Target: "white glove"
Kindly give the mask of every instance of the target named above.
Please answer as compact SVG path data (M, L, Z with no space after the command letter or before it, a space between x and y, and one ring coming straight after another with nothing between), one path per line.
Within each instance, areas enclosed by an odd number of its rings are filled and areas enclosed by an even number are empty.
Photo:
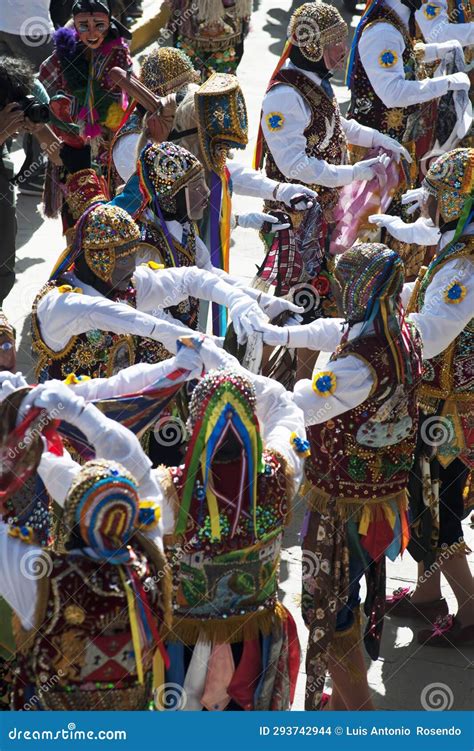
M0 402L4 400L5 398L18 389L23 388L28 386L28 384L23 376L21 372L13 373L9 371L2 371L0 374Z
M412 158L406 148L395 139L376 130L374 133L372 146L380 147L389 152L393 155L397 163L399 163L401 157L405 158L410 163L412 162Z
M411 216L416 211L421 208L426 202L428 196L427 191L422 187L418 187L420 188L412 189L407 191L402 195L401 200L402 205L407 206L406 213Z
M51 380L34 388L27 396L22 404L22 411L27 406L33 406L46 410L51 418L73 423L83 410L86 405L84 398L74 393L73 389L67 386L62 382L58 380Z
M188 377L188 381L201 377L204 364L200 353L201 343L199 343L197 349L186 345L179 348L174 361L176 368L180 368L191 371ZM183 337L183 339L197 339L198 335L194 332L190 337Z
M228 352L216 346L210 337L205 337L201 346L200 353L206 372L223 367L240 367L238 361Z
M237 226L245 228L250 228L258 231L262 229L264 224L267 223L274 225L270 228L270 232L276 232L290 227L290 223L281 223L277 217L261 212L254 212L235 216Z
M357 162L353 167L353 177L354 181L370 181L377 173L380 168L386 169L390 161L390 157L386 155L382 155L377 157L363 161Z
M268 345L273 347L282 346L288 346L289 334L288 329L284 327L275 326L270 324L266 324L262 331L263 331L263 339L264 343Z
M457 49L463 52L463 47L459 40L453 39L445 42L436 43L436 55L437 59L443 59L447 54L453 50Z
M445 77L448 83L448 91L464 90L469 93L470 87L470 81L469 77L466 73L462 72L459 72L450 74Z
M304 308L295 304L289 300L264 293L263 292L257 301L262 310L270 320L274 318L281 313L287 311L297 314L301 314L304 313Z
M440 231L429 219L420 218L411 224L404 223L401 218L384 214L378 214L369 216L369 222L385 229L397 240L405 243L421 245L437 245L440 238Z
M259 331L266 322L267 318L256 302L250 298L246 298L238 301L230 306L229 310L237 340L239 344L243 344L247 341L247 336L255 331Z
M283 202L290 208L294 210L303 210L312 207L317 199L318 195L315 191L301 184L285 183L280 183L276 192L276 200ZM300 197L301 197L301 200L294 200Z

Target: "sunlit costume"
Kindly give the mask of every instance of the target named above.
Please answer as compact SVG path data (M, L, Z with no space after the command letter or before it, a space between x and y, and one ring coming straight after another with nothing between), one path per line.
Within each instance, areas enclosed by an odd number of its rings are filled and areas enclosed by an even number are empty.
M347 142L366 147L379 146L397 155L401 147L392 139L388 139L370 127L343 118L330 83L330 68L342 64L347 42L347 25L335 7L324 3L303 3L290 19L287 44L267 89L262 106L262 115L254 165L260 167L264 163L267 176L281 183L300 181L317 191L322 213L313 229L312 253L303 254L298 246L298 230L306 214L286 208L276 192L265 204L265 211L279 211L289 215L292 228L281 236L266 238L267 255L258 272L260 283L276 285L277 294L285 294L293 287L304 283L306 296L313 298L307 304L306 321L322 315L329 315L335 310L330 291L330 273L326 256L334 221L334 213L342 186L351 184L355 180L369 180L374 174L369 164L348 164Z
M203 0L197 4L186 0L166 0L165 5L168 16L168 20L166 33L172 37L173 45L184 51L191 59L195 67L200 70L204 81L212 72L235 73L243 55L245 37L247 33L252 9L251 0Z
M116 19L112 18L107 0L75 0L72 9L75 28L64 27L58 30L54 35L55 50L40 68L39 77L49 94L53 128L63 141L79 149L90 139L94 162L101 173L106 175L109 146L113 135L119 128L124 118L128 103L122 92L109 78L110 70L117 66L125 70L131 70L132 63L127 42L132 36ZM50 168L45 190L45 208L47 215L54 216L62 206L61 175L57 168ZM100 26L95 25L93 31L88 26L88 19L100 19Z
M411 317L431 321L432 336L439 337L441 351L436 356L425 358L419 400L422 418L415 471L410 480L410 496L412 523L412 539L409 550L417 561L422 561L428 570L438 554L465 555L466 551L461 523L472 507L472 493L469 489L469 472L473 469L474 449L472 438L473 396L472 364L474 356L474 332L472 315L474 227L472 209L474 182L474 149L457 149L446 154L431 165L423 184L428 194L436 199L440 217L440 237L435 256L429 267L421 270L409 302ZM419 638L437 646L461 643L463 637L454 617L449 616L436 632L421 632ZM405 601L410 600L410 590L402 589L391 598L389 606L406 615ZM437 603L439 616L447 613L446 601ZM411 232L410 240L416 243L416 232Z
M428 78L424 64L434 61L448 53L443 45L432 42L428 44L418 44L414 21L416 8L426 10L427 4L422 5L421 0L375 0L367 8L355 32L348 69L347 82L351 90L351 100L348 116L363 124L373 125L382 132L396 139L405 146L412 158L411 166L403 161L400 167L400 182L389 212L410 220L400 202L401 193L408 188L415 188L422 177L422 157L433 147L436 118L436 101L450 90L469 89L468 77L458 74ZM427 249L398 245L397 248L406 263L407 278L415 278Z
M471 3L460 2L460 0L427 0L416 13L415 17L419 28L426 42L447 42L454 39L458 40L464 48L474 45L474 24Z
M69 459L66 474L61 471L62 457L48 453L46 465L38 469L54 499L65 506L61 526L62 551L42 551L35 543L28 546L7 534L5 526L1 524L2 594L14 611L17 663L11 693L11 708L19 710L106 710L147 709L154 706L153 690L161 687L168 658L160 635L170 611L169 591L161 542L160 511L156 503L140 501L136 479L115 461L98 458L81 467L76 465L73 477ZM72 403L63 408L73 423L96 435L108 430L110 422L92 406L87 407L71 394ZM39 437L35 462L30 463L29 472L39 462L42 445ZM31 575L40 570L43 575Z

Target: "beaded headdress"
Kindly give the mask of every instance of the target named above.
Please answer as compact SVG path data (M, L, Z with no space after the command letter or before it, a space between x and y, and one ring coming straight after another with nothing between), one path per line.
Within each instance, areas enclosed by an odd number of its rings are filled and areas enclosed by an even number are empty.
M381 243L362 243L354 246L339 257L335 270L335 276L341 287L343 312L350 324L361 322L368 325L373 324L377 330L382 330L392 354L396 372L397 382L401 383L406 378L410 383L412 378L409 353L406 343L410 337L403 335L402 329L407 325L400 319L398 305L404 282L404 268L403 261L397 253ZM360 336L364 335L365 327L363 327Z
M437 198L440 215L445 222L460 219L467 202L472 202L472 194L474 186L474 149L458 148L444 154L431 164L423 182L427 192Z
M313 62L321 60L325 46L338 43L348 31L347 25L337 9L332 5L321 2L308 2L300 6L291 17L288 29L288 39L292 45L299 47L304 57Z
M87 547L91 549L95 555L112 563L123 563L128 561L130 555L127 543L135 530L139 512L138 484L134 477L118 462L107 460L93 460L86 463L80 470L74 479L66 500L62 521L65 544L76 529Z
M238 81L235 75L219 73L213 73L195 93L195 103L201 152L207 169L222 175L224 170L229 150L233 148L244 149L248 142L248 119L245 101Z
M149 144L141 151L137 164L137 170L141 191L147 203L154 204L156 199L161 208L172 213L176 211L177 207L175 197L180 190L202 171L203 167L199 159L185 149L171 142L163 142L159 144Z
M262 445L258 420L255 413L256 397L254 386L240 372L229 369L212 371L203 378L194 389L190 403L188 425L191 435L185 458L184 490L175 532L182 535L186 529L193 494L208 505L212 540L221 538L221 528L218 501L210 480L212 464L216 454L226 438L232 437L238 444L245 459L240 462L242 477L240 498L236 499L236 508L231 534L235 534L245 493L248 494L250 509L255 531L257 527L257 475L262 469ZM202 485L196 481L201 470Z
M66 182L66 202L75 222L77 221L90 206L99 203L104 203L109 200L103 178L99 176L95 170L90 167L68 175Z
M76 224L74 230L74 240L72 246L61 255L54 268L50 279L57 279L63 273L71 268L73 263L83 251L87 265L98 278L105 282L110 282L115 266L116 257L131 254L135 251L140 240L140 230L127 211L119 207L105 204L92 204L84 213Z
M144 58L141 68L140 79L145 86L158 96L163 97L178 90L186 84L200 82L200 73L194 69L191 59L184 51L171 47L161 47L155 49Z

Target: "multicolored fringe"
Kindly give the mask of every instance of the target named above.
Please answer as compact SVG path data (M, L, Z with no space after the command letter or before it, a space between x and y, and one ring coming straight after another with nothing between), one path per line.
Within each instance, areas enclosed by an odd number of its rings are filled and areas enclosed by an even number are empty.
M260 170L263 166L264 151L263 146L263 132L261 124L262 114L261 112L260 117L253 160L253 169ZM271 76L267 91L268 91L273 80L283 66L289 56L293 46L291 42L287 41L276 67Z
M380 4L383 0L368 0L365 8L354 34L352 42L347 66L345 82L346 86L350 88L352 83L352 77L355 59L361 34L362 26Z

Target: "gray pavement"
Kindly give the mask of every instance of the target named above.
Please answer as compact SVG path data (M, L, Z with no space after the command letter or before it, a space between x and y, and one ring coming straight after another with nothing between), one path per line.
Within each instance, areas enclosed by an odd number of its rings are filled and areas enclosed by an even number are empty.
M386 617L380 659L369 667L369 679L376 706L381 709L422 709L422 690L430 692L433 684L440 684L441 706L456 709L472 709L474 684L472 674L474 650L468 649L463 653L456 649L437 650L418 646L415 637L418 623ZM64 245L59 221L43 220L38 211L36 199L20 196L18 203L18 226L17 283L4 305L7 314L16 327L21 341L19 367L34 383L33 362L30 352L30 324L29 315L34 297L47 278L53 264ZM251 164L261 102L268 80L282 49L289 13L302 3L289 0L255 0L251 29L246 45L246 52L239 70L239 76L247 101L250 123L250 143L246 150L237 154L245 164ZM286 535L281 571L281 589L284 602L296 619L303 649L308 638L299 614L299 602L301 567L298 534L302 519L304 503L297 500L292 524ZM261 244L257 234L250 230L238 229L233 236L231 272L246 280L250 280L263 257ZM402 559L387 565L387 591L403 586L412 586L416 577L416 565L407 553ZM234 209L236 213L260 209L259 202L254 199L235 196ZM294 709L302 709L304 698L304 653ZM335 88L341 104L347 103L348 96L339 76L335 81ZM455 605L450 588L443 583L443 591L454 613ZM473 548L473 533L466 521L465 533ZM358 20L345 15L354 28ZM17 158L21 164L23 154L18 151Z

